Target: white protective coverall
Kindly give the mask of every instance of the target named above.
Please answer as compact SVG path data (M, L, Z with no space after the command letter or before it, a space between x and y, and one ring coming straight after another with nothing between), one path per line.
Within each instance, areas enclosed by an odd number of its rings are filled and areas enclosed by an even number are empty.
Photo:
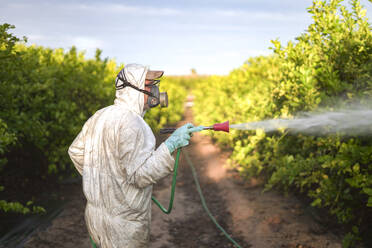
M173 171L174 160L164 142L155 150L155 138L150 128L143 119L144 111L144 94L130 87L117 90L114 104L97 111L84 125L81 131L75 139L68 150L70 157L83 179L83 191L87 201L85 213L85 219L90 236L99 247L106 248L136 248L148 246L150 232L152 184L169 174ZM128 81L139 88L144 90L145 79L148 68L138 64L130 64L125 66L125 75Z

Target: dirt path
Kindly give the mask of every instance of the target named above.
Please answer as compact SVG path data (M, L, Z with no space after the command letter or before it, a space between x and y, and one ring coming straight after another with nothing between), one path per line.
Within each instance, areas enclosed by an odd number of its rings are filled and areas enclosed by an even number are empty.
M262 187L253 182L248 184L241 181L238 176L224 167L228 154L222 151L213 144L209 138L197 133L192 139L191 145L186 148L197 170L202 189L209 208L218 221L234 238L242 247L273 248L281 247L302 248L341 247L340 239L333 235L307 215L301 203L294 196L287 197L275 192L262 193ZM163 214L154 203L152 209L151 248L181 247L233 247L229 241L222 235L210 220L202 208L190 170L183 154L180 160L180 164L173 212L169 215ZM83 216L85 201L80 184L69 186L68 192L75 192L67 195L71 200L61 215L56 218L48 229L39 231L24 246L28 248L57 247L90 247ZM171 176L164 179L154 186L154 195L167 207L170 194ZM178 125L192 121L191 110L187 109L185 120Z

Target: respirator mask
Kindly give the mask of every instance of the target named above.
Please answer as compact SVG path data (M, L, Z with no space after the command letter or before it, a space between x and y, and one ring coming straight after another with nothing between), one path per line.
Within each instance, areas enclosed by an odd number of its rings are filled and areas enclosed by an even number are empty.
M146 84L146 86L150 87L150 91L148 91L141 89L130 83L126 80L125 75L124 73L119 73L115 84L116 90L124 89L127 85L128 86L134 89L147 95L148 95L147 103L150 108L153 108L159 105L162 107L168 107L168 97L167 92L160 92L158 84L161 80L147 80L153 82L150 84ZM121 84L119 84L120 82L121 80Z

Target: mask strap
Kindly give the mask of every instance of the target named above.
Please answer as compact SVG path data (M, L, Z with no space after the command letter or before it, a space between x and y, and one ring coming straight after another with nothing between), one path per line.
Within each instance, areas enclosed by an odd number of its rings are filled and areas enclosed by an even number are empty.
M122 75L118 75L115 86L117 90L119 90L125 88L127 86L128 86L134 89L143 93L152 97L156 97L150 92L145 90L143 90L130 83L125 79L120 76ZM118 81L120 81L117 79L120 79L123 83L120 85L118 85ZM125 75L124 76L125 78Z

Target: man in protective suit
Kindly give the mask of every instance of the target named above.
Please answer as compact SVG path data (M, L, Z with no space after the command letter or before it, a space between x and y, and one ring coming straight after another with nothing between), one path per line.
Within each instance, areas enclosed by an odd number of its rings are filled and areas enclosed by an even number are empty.
M163 72L159 71L149 71L148 67L136 64L128 64L121 70L116 79L116 97L114 104L97 111L84 125L81 131L70 146L68 153L76 168L83 178L83 191L87 201L85 213L85 220L91 239L101 248L136 248L148 246L150 233L152 185L173 171L174 159L171 154L178 148L188 145L192 132L202 131L202 127L195 127L189 123L179 128L163 143L155 151L155 138L150 128L143 119L146 110L159 104L163 96L162 105L167 105L167 97L158 92L156 79L162 76Z

